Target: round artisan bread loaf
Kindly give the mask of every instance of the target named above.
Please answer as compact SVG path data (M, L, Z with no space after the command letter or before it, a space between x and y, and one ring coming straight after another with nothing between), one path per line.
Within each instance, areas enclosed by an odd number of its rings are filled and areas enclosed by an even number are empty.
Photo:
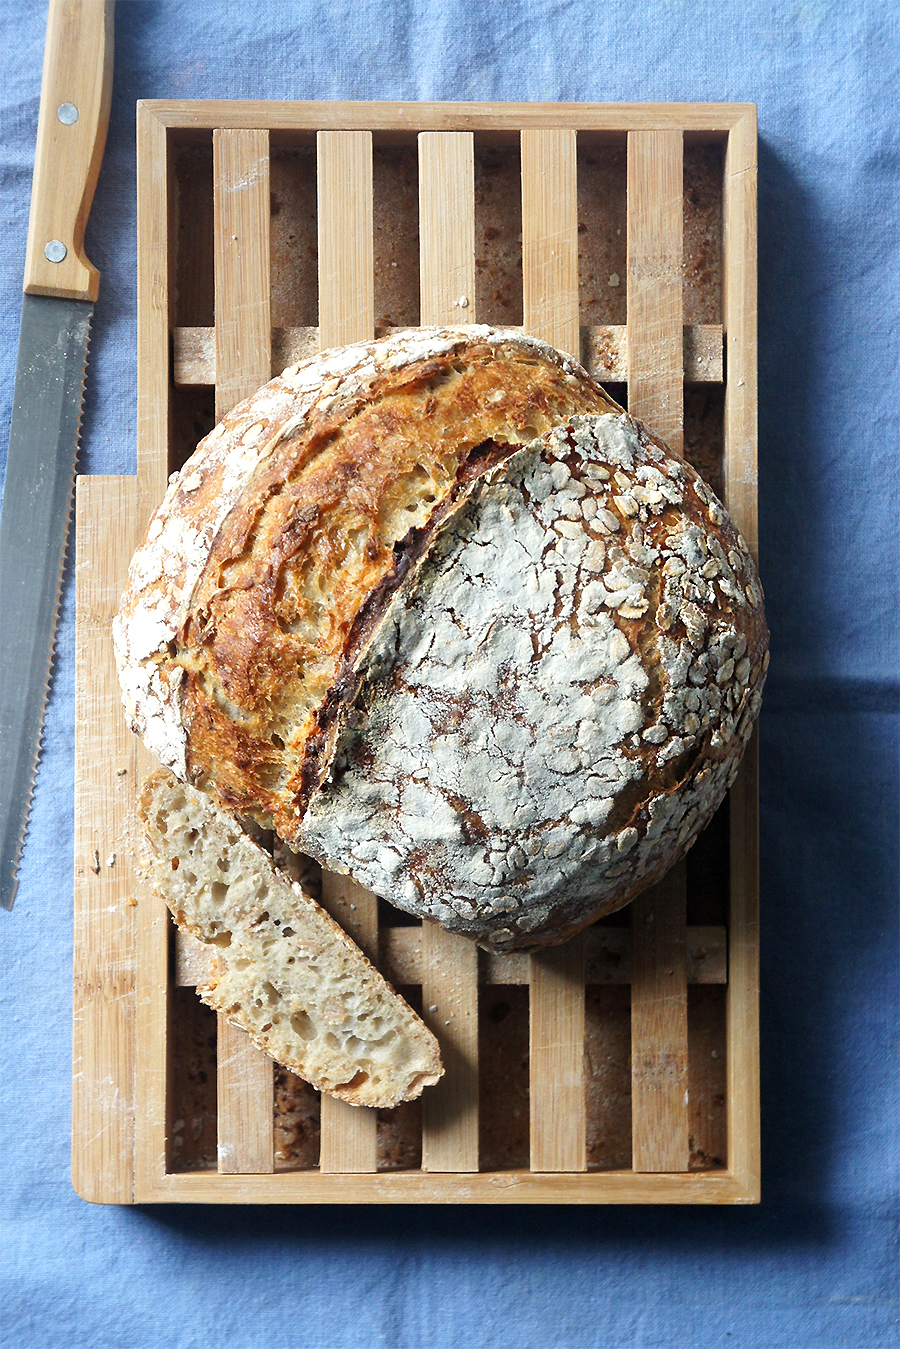
M251 815L290 842L398 905L500 950L557 942L654 882L691 844L730 786L758 710L768 654L762 595L751 556L723 507L690 466L621 409L570 359L525 336L473 326L463 330L421 330L327 354L292 369L233 411L175 477L133 564L114 632L124 699L133 724L161 761L234 813Z
M297 838L303 849L403 908L500 950L556 942L626 903L683 855L720 803L734 777L759 709L768 655L762 595L752 558L724 508L688 463L671 458L641 425L622 413L573 418L485 473L403 591L396 593L360 663L356 696L343 706L330 777L312 797Z
M323 354L290 368L236 408L211 432L173 480L130 567L128 588L113 630L125 710L152 752L179 777L209 792L226 809L254 817L290 841L327 757L330 708L352 682L353 665L391 594L428 548L436 530L486 468L573 414L617 407L575 362L532 338L475 325L459 330L418 329Z

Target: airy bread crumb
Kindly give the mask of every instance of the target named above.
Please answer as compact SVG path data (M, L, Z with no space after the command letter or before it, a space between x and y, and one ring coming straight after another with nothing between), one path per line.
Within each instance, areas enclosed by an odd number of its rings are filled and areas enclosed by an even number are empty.
M204 1002L247 1031L261 1049L319 1089L355 1105L390 1107L420 1095L424 1087L436 1083L443 1072L436 1038L327 913L297 884L278 871L270 857L201 794L166 772L155 772L144 785L140 803L150 880L183 930L216 948L216 975L197 991Z

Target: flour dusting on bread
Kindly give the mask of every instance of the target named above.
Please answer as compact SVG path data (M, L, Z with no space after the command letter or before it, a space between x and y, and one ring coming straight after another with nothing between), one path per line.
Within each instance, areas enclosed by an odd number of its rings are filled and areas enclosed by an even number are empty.
M342 737L330 780L313 797L302 822L301 847L401 907L500 950L560 938L622 904L666 870L705 826L732 781L758 711L766 657L762 599L749 553L724 511L690 466L669 457L626 414L575 418L484 475L407 590L397 597L362 666L358 697L344 711Z

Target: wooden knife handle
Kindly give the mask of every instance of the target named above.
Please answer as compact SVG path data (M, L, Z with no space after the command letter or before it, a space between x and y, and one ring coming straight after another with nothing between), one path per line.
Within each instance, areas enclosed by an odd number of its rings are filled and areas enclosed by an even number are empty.
M104 151L110 111L113 59L113 0L50 0L45 50L24 281L25 293L96 301L99 288L99 272L85 257L83 247L84 234Z

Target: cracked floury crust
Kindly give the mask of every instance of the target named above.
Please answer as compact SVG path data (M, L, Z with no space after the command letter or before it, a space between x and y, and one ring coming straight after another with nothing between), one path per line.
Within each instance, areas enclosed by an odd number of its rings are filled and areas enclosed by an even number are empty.
M575 362L530 337L474 325L462 330L419 329L323 354L289 369L227 415L174 478L130 567L129 582L113 631L125 711L157 760L213 796L225 809L252 816L290 840L328 759L331 706L353 690L353 667L376 629L379 613L416 559L426 552L441 520L460 503L482 469L577 412L600 412L617 407Z
M360 665L358 695L340 714L341 735L330 781L313 795L298 837L299 846L403 908L500 950L555 942L620 906L662 875L693 842L732 783L759 709L768 655L761 591L750 553L721 504L688 464L674 459L634 420L623 414L575 418L482 477L406 588L396 594Z

